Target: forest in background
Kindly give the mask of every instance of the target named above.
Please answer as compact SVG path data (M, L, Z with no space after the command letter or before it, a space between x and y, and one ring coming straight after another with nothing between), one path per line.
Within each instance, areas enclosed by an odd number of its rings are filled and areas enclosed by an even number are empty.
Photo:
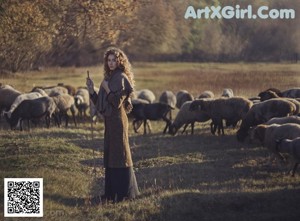
M102 61L103 52L109 46L113 45L122 48L129 56L131 61L197 61L202 62L213 61L224 62L247 61L292 61L300 50L300 36L299 1L289 0L232 0L178 0L174 1L168 0L120 0L116 1L100 0L0 0L0 71L14 72L52 66L88 66L98 64ZM199 8L215 5L215 6L238 5L242 8L250 4L255 8L264 5L278 9L291 8L296 11L296 18L287 20L279 19L274 20L270 19L227 19L184 19L185 11L189 5Z

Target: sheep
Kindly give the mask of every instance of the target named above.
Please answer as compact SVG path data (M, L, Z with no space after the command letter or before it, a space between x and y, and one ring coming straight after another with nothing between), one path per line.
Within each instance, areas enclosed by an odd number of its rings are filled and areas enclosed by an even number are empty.
M199 99L204 98L214 98L215 96L213 92L208 90L207 90L203 92L198 96Z
M270 99L275 98L279 98L280 96L276 93L274 91L268 90L266 91L261 92L257 95L259 96L261 101L269 100Z
M145 104L149 104L149 101L147 100L142 99L138 98L135 98L131 100L132 104L137 104L141 103ZM136 121L134 125L134 129L135 131L139 130L135 128L140 128L141 124L142 126L143 120L139 120L141 121ZM151 129L151 124L149 120L147 120L146 123L149 129L150 131ZM133 118L134 116L133 117L132 112L131 112L127 114L129 116L127 117Z
M272 91L276 93L279 97L283 97L283 96L280 90L276 88L269 88L265 91Z
M37 92L41 94L41 96L48 96L48 95L44 90L40 88L37 88L33 91L31 92Z
M78 109L78 113L80 117L87 117L87 113L86 112L89 107L91 102L90 101L89 93L87 89L85 88L79 88L76 92L75 96L74 96L76 108Z
M277 117L271 118L271 119L264 123L262 124L267 125L276 124L281 125L289 123L293 123L298 124L300 125L300 117L292 115L293 116L281 117ZM255 128L256 127L249 129L250 141L253 141L254 139L254 132L253 132Z
M52 97L55 103L57 108L56 108L55 112L59 118L59 120L58 125L60 126L62 116L65 117L65 127L69 127L68 126L69 117L67 113L70 109L72 115L75 126L76 127L77 125L75 117L76 108L75 105L74 97L68 94L59 94L61 95L54 96Z
M251 101L245 98L239 97L234 97L230 98L207 99L197 100L193 101L190 106L190 110L201 110L205 112L209 115L212 120L211 129L211 134L215 134L217 126L219 135L221 129L224 136L224 130L222 121L223 119L227 121L227 125L231 125L235 126L239 120L241 120L247 113L251 107L253 105Z
M280 98L280 96L276 93L273 91L269 90L267 91L262 92L258 95L260 96L260 100L263 101L275 98ZM299 114L300 110L300 102L295 99L286 97L281 97L288 100L292 102L296 105L296 109L294 113L295 115Z
M98 111L96 105L92 102L90 101L90 97L87 87L78 87L76 91L74 96L75 106L78 110L78 113L79 117L87 117L87 111L89 108L89 116L91 121L91 125L93 125L93 123L96 123L97 119L102 119L103 117ZM97 94L99 90L100 89L94 86L94 90Z
M221 97L234 97L234 94L232 89L230 88L227 88L223 89L223 91Z
M90 102L89 113L91 119L91 123L98 121L96 120L99 119L103 119L103 117L98 111L95 104L92 102Z
M135 92L136 98L143 99L149 101L149 103L153 103L154 102L156 98L154 94L151 90L147 89L142 89L144 90L140 90Z
M158 120L163 119L166 123L163 133L166 133L166 131L171 123L171 121L167 116L167 115L172 108L172 107L166 104L160 103L144 104L146 103L136 103L138 104L133 104L133 108L131 112L131 117L132 115L134 119L133 122L134 131L137 133L138 128L135 127L136 122L141 121L145 122L144 123L144 134L146 134L147 133L146 128L147 120ZM149 128L150 133L151 132L151 128Z
M169 105L172 109L175 109L177 101L176 99L176 95L171 91L167 91L169 90L165 91L161 94L161 95L159 99L159 102L162 103ZM172 112L170 109L169 115L169 119L172 120Z
M296 116L292 115L294 116L280 117L276 117L272 118L265 123L264 123L265 125L278 124L282 125L283 124L292 123L299 124L300 126L300 117Z
M184 90L180 90L176 95L176 101L177 99L176 106L179 110L183 104L184 103L187 101L193 101L194 99L193 95L188 92L189 91Z
M283 97L296 98L300 98L300 88L291 88L293 89L289 89L282 92Z
M61 86L66 88L68 92L69 95L74 96L76 92L76 90L74 86L70 85L66 85L63 83L58 83L57 86Z
M11 106L16 98L21 94L21 92L13 88L12 86L8 85L1 85L0 88L0 112L1 114L3 110L8 110Z
M276 148L276 140L285 139L292 139L298 137L300 137L300 125L298 124L289 123L281 125L277 124L273 124L269 125L261 124L255 127L253 131L253 134L254 138L258 139L265 147L279 159L280 159L282 163L285 159L282 154L279 153Z
M138 91L137 91L133 94L134 102L136 102L141 103L139 102L145 103L142 101L147 101L148 103L152 103L154 102L156 98L154 94L151 90L147 89L143 89ZM134 128L139 128L143 122L144 121L137 121L134 123L138 125L138 126ZM151 125L149 119L148 121L147 119L146 123L150 131Z
M260 96L260 100L263 101L267 100L271 98L283 97L283 96L280 90L276 88L270 88L266 90L259 93L258 96L259 98Z
M295 174L295 172L300 162L300 137L298 137L294 139L286 139L276 140L276 151L278 151L280 153L288 153L292 158L292 164L293 164L291 168L288 172L293 178Z
M268 96L288 97L289 98L300 98L300 88L294 88L286 90L281 92L281 91L275 88L270 88L266 90L260 93L259 92L259 96L263 99L268 98Z
M248 101L249 100L253 102L253 104L260 103L261 102L260 97L256 96L254 97L248 97Z
M48 95L49 96L55 96L59 94L68 94L68 89L62 86L57 86L43 87L39 87L37 86L33 88L32 91L32 92L36 90L35 89L39 88L44 90Z
M38 98L29 100L23 100L14 110L11 115L11 118L8 120L10 124L12 131L16 127L19 121L20 121L20 130L23 130L22 125L23 120L27 120L28 124L28 129L30 130L29 120L36 119L38 119L44 116L45 116L46 122L47 127L49 128L50 124L50 119L51 117L54 113L56 109L56 105L54 101L51 97L46 96Z
M169 90L165 91L161 94L161 95L159 99L159 102L162 103L168 104L170 106L175 109L176 104L177 100L176 99L176 95L171 91L167 91Z
M243 142L246 138L248 136L248 132L251 127L267 122L270 119L274 117L283 117L293 115L294 112L296 108L294 104L291 102L285 99L279 98L275 98L273 99L268 100L258 103L254 104L243 119L240 128L237 132L236 136L238 141Z
M192 101L186 101L181 107L179 111L176 116L176 117L173 123L171 123L169 131L170 134L175 135L180 128L184 125L184 128L182 133L184 132L189 124L191 124L191 130L192 128L191 134L194 134L194 126L195 122L205 122L209 120L210 118L208 114L202 111L191 111L190 108Z
M15 109L23 100L34 99L45 96L45 95L47 96L43 90L41 89L36 89L36 92L33 92L21 94L15 99L9 110L4 112L4 114L6 114L8 118L10 118L12 113Z
M299 115L300 111L300 101L297 100L293 98L283 98L291 102L295 105L295 109L293 113L293 115Z
M147 104L151 103L147 100L146 100L138 98L134 98L133 100L132 98L132 102L131 100L132 104L144 103Z

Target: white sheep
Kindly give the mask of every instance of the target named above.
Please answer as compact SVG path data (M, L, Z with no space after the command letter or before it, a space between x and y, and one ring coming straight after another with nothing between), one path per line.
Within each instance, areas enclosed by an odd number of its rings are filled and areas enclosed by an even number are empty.
M297 137L297 138L290 140L292 139L286 139L278 140L276 141L277 145L277 151L281 153L288 153L292 158L292 162L291 160L292 166L288 172L289 173L291 173L291 176L294 176L296 170L300 162L300 137Z
M167 90L165 91L160 95L159 100L160 103L163 103L167 104L173 108L177 107L176 106L176 101L177 103L176 95L171 91Z
M149 101L149 103L153 103L154 102L156 98L154 94L151 90L147 89L141 89L143 90L136 91L134 95L135 97L133 98L137 98Z
M253 102L253 104L260 103L261 102L260 97L256 96L252 97L248 97L249 100Z
M213 92L209 90L205 90L207 91L203 91L198 97L199 99L204 98L214 98L215 96Z
M269 150L277 157L282 161L286 159L277 151L276 146L276 140L287 139L293 139L297 137L300 137L300 125L298 124L289 123L281 125L277 124L273 124L269 125L261 124L255 127L253 131L253 135L255 139L257 139Z
M72 115L75 126L77 126L75 115L76 110L74 97L68 94L60 94L56 96L54 96L52 97L57 107L55 112L58 117L59 117L59 121L58 125L60 126L61 122L61 118L64 117L65 119L65 126L68 127L68 125L69 117L67 113L70 109Z
M84 117L83 116L87 117L87 115L86 111L87 111L89 107L91 102L90 101L90 96L88 90L85 88L78 88L78 90L76 92L74 97L75 101L76 108L78 109L78 113L80 117Z
M76 88L74 86L70 85L66 85L63 83L58 83L57 86L61 86L66 88L68 92L68 94L74 96L76 92Z
M170 126L169 134L175 135L180 128L184 125L184 128L182 132L183 133L186 129L189 124L191 124L191 130L192 128L191 134L195 133L194 132L194 126L195 122L205 122L209 120L210 118L207 113L204 113L206 112L195 110L197 111L191 111L190 108L192 101L188 101L183 104L178 112L174 121Z
M183 104L184 103L187 101L193 101L194 99L193 95L188 92L189 91L184 90L180 90L176 95L176 101L177 99L176 106L179 110Z
M271 90L267 89L269 90L264 91L259 93L258 95L261 101L269 100L269 99L282 97L281 91L280 93L278 92L276 93L275 91Z
M283 124L291 123L295 123L300 125L300 117L298 116L292 115L294 116L280 117L276 117L272 118L265 123L264 123L265 125L278 124L282 125Z
M234 97L234 94L232 89L230 88L225 88L225 90L224 88L221 96L224 97Z
M132 104L136 104L141 103L147 104L151 103L147 100L142 99L138 98L135 98L131 100Z
M222 134L224 134L224 130L222 120L226 120L226 124L227 126L231 125L235 126L247 113L253 104L250 100L242 97L234 97L228 98L222 97L224 98L212 99L204 99L196 100L191 103L190 110L200 110L205 112L209 115L212 120L212 125L214 126L211 130L212 134L216 134L215 133L218 126L218 132L220 135L220 130L222 130Z
M280 98L280 96L275 92L271 90L267 90L267 91L262 92L259 94L261 102L262 101L263 101L275 98ZM296 108L294 112L295 116L296 115L300 113L300 102L294 98L284 97L281 98L288 100L293 103L295 104Z
M296 107L293 103L285 99L281 98L276 98L268 100L258 103L254 104L243 119L240 128L237 132L237 137L238 141L243 142L246 138L248 136L248 132L251 127L267 122L269 120L274 117L283 117L292 115L295 111Z
M283 97L296 98L300 98L300 88L291 88L293 89L289 89L282 92Z
M263 91L258 94L258 97L260 97L260 100L263 101L267 100L271 98L279 97L283 97L282 93L280 92L282 91L276 88L269 88Z
M294 98L284 98L286 99L294 104L296 108L293 114L296 115L298 115L300 112L300 102Z
M300 117L292 115L293 116L281 117L275 117L262 124L267 125L276 124L281 125L291 123L299 124L300 126ZM252 142L255 138L254 137L254 131L255 127L254 127L250 129L249 130L250 139Z
M8 85L1 85L0 88L0 112L1 114L3 110L8 110L11 106L15 100L21 93L21 92L13 88L12 86Z
M288 89L282 92L278 89L274 88L270 88L262 92L260 92L258 96L260 96L262 101L268 99L278 97L298 98L300 98L300 88L294 88Z
M32 89L32 93L34 91L38 88L43 89L48 95L49 96L55 96L61 94L68 94L68 89L62 86L55 86L43 87L39 87L37 86Z
M43 96L48 96L48 95L44 90L40 88L37 88L33 91L31 92L37 92L41 94Z
M164 91L159 98L159 102L162 103L169 105L172 109L175 109L177 101L176 96L172 91L166 90L168 91ZM169 119L172 120L172 110L170 110L169 115Z

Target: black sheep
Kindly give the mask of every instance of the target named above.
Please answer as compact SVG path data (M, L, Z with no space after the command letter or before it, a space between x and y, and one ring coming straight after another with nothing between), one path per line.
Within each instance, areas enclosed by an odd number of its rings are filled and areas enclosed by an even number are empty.
M136 122L141 121L143 121L144 125L144 134L146 134L147 133L146 128L147 120L154 120L154 121L163 119L166 123L165 129L164 129L163 133L166 133L167 128L171 125L171 121L167 116L170 111L171 111L172 107L166 104L160 103L144 104L146 103L136 103L138 104L133 104L133 108L131 113L129 114L134 118L133 122L133 126L136 133L138 129L138 128L135 127ZM149 128L150 132L151 132L150 126Z
M51 97L41 97L36 99L30 100L26 100L22 101L12 113L11 117L9 121L12 130L13 129L17 126L17 125L20 120L20 130L22 130L22 121L27 119L28 123L28 127L30 130L29 121L30 120L38 119L45 116L47 128L48 127L50 126L50 119L56 108L56 105L54 101Z

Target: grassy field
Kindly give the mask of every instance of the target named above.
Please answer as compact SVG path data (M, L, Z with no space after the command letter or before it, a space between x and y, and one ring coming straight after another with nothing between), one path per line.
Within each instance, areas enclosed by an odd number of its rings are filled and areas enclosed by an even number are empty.
M294 178L284 174L288 166L269 162L269 152L258 143L238 143L235 136L236 129L226 129L224 136L214 136L210 134L209 123L197 124L194 135L180 134L174 137L162 134L164 123L152 121L153 133L148 135L136 134L130 126L130 141L136 174L141 193L138 199L128 202L96 206L89 205L86 199L103 193L103 170L102 166L103 154L103 123L99 122L92 128L89 122L81 122L77 128L73 124L68 128L35 128L30 131L9 131L2 117L0 124L0 177L40 177L44 179L44 218L22 218L22 220L53 220L57 221L74 220L158 221L169 220L176 221L213 220L298 220L300 216L299 208L300 194L300 170ZM145 88L151 89L157 97L165 90L171 90L175 93L184 88L197 97L203 90L212 90L218 97L224 88L232 88L235 94L249 97L256 96L262 90L273 86L282 90L300 86L300 64L241 63L231 64L205 63L133 63L137 90ZM18 89L25 92L38 85L55 85L60 82L77 86L84 86L86 71L90 71L91 78L98 84L102 78L102 66L85 68L52 68L37 72L17 73L10 77L6 76L0 77L0 83L13 85ZM0 184L0 198L3 199L3 180ZM0 217L3 217L3 200L1 200ZM17 218L6 218L3 220L20 220Z

